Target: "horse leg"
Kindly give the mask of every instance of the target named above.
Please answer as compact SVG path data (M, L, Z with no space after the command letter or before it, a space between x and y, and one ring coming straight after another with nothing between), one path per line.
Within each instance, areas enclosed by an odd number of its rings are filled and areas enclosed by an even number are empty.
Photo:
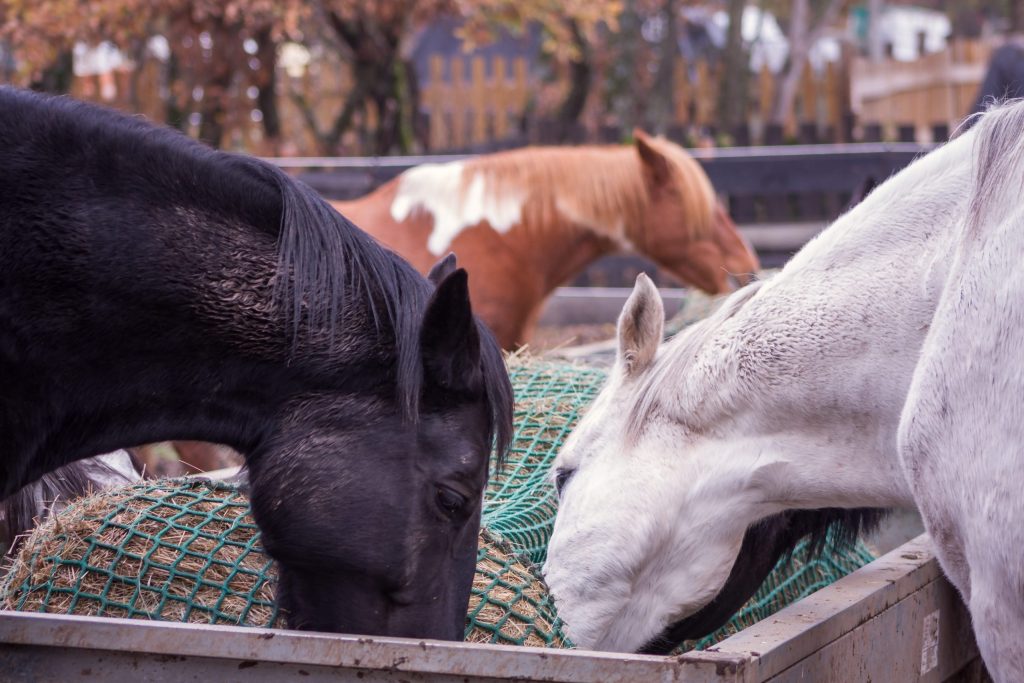
M1024 627L1024 609L1019 598L1021 585L999 567L989 564L988 571L972 566L972 594L968 604L979 649L987 669L994 681L1002 683L1024 681L1024 645L1021 641L1021 634Z
M1020 550L1024 545L1024 534L1019 529L1020 513L1012 487L1017 478L1005 466L1016 461L991 455L1004 453L996 443L974 447L955 430L947 428L940 439L935 437L937 430L927 430L927 435L911 426L924 423L941 424L922 410L904 414L915 419L905 421L901 453L905 470L927 530L932 537L938 559L947 577L959 591L970 612L976 641L987 669L997 682L1024 681L1024 646L1019 639L1024 627L1024 576L1020 561ZM971 458L957 460L956 455L970 452Z

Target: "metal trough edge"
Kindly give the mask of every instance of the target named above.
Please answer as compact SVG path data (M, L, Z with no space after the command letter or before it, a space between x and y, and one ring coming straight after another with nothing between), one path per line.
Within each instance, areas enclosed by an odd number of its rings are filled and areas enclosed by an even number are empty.
M4 680L58 680L88 675L104 680L183 680L192 676L224 683L235 680L251 683L301 676L309 680L473 682L507 680L617 683L636 680L693 683L732 681L738 683L792 680L808 674L807 666L830 666L851 656L848 641L858 633L897 616L910 605L916 610L907 624L919 624L918 613L930 608L933 593L946 602L942 636L968 641L943 656L923 680L944 680L977 656L962 607L949 607L951 589L942 577L924 535L845 578L723 642L710 651L688 653L675 658L562 650L552 650L395 638L376 638L264 629L0 611L0 677ZM888 628L883 635L891 648L911 649L908 662L922 656L920 628ZM848 680L820 673L813 681ZM875 682L907 679L873 678Z

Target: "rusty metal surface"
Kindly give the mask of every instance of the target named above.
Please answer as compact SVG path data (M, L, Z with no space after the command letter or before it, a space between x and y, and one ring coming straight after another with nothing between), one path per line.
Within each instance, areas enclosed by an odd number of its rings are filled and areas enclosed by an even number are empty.
M901 683L905 681L945 681L978 657L968 613L936 562L929 537L922 535L839 581L721 643L718 650L736 656L749 655L750 681L780 683L795 681L863 681Z
M848 681L896 682L913 681L936 683L947 680L978 656L966 610L951 585L943 579L936 579L885 611L768 680L772 683L795 683L812 680L822 683L844 683Z
M136 681L214 680L218 683L296 680L353 681L429 681L433 683L479 683L508 680L616 683L630 681L656 681L686 683L739 683L870 680L874 683L947 680L977 656L965 610L935 564L927 537L920 537L825 589L719 644L715 649L672 658L353 636L218 626L0 612L0 679L15 681L66 680L73 678Z
M500 679L577 682L598 681L730 681L730 676L718 677L719 669L742 670L742 663L715 656L710 662L679 662L676 658L480 645L423 640L374 638L209 625L181 624L28 613L0 612L0 670L17 671L27 681L34 673L79 672L102 662L118 661L132 670L143 665L154 672L162 667L182 679L205 672L210 663L203 658L218 658L242 667L247 681L262 665L285 665L266 667L283 674L332 668L329 680L363 680L369 670L386 680L477 681ZM60 653L65 661L54 671L53 653ZM112 672L104 668L105 681L111 678ZM66 657L75 650L80 657Z

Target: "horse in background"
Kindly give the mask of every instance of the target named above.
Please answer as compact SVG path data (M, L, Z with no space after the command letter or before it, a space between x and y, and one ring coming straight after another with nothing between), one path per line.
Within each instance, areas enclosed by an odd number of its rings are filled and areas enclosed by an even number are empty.
M168 440L195 440L227 444L246 456L253 512L265 548L279 566L279 599L291 628L461 640L474 570L482 499L493 447L501 456L511 439L512 391L498 345L471 311L466 272L444 258L428 279L346 220L306 186L259 159L213 151L180 134L98 107L0 87L0 316L0 499L65 464L120 448Z
M656 288L642 275L618 320L618 355L608 384L558 454L553 475L561 497L544 573L572 641L583 648L664 653L683 640L702 637L723 623L756 589L775 563L809 533L820 540L828 529L853 537L888 508L918 508L945 572L968 607L985 666L997 682L1024 681L1024 497L1024 357L1019 350L1024 333L1024 216L1019 195L1024 182L1024 101L982 115L974 128L896 174L802 249L774 278L736 291L712 317L689 328L660 348L664 313Z
M612 253L636 253L647 257L679 280L713 294L733 290L733 282L746 283L759 268L758 259L717 200L703 168L677 144L636 131L634 146L535 147L496 153L461 161L416 166L359 200L331 202L336 209L405 258L420 271L425 273L439 256L453 250L472 277L470 288L473 307L506 350L525 344L548 296L598 258Z

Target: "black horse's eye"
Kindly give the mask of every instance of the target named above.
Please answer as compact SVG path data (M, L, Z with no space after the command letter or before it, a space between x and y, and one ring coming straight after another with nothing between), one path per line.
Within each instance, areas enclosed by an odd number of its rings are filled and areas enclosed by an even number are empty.
M449 488L440 486L437 490L437 503L439 507L447 516L452 517L456 516L466 504L467 500L464 496Z
M560 468L556 470L555 483L557 493L560 497L565 486L575 471L574 469L568 469Z

